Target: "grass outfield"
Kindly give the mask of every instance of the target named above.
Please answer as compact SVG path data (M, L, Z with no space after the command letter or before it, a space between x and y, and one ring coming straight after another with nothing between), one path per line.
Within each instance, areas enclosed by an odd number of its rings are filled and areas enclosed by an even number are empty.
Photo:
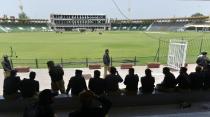
M190 54L191 56L197 55L199 50L197 47L200 46L200 41L203 37L204 39L210 38L210 33L183 32L173 32L151 33L132 31L133 32L122 31L120 32L115 31L111 32L105 32L101 35L98 34L98 32L85 32L87 33L70 32L61 34L57 34L53 32L49 32L17 33L0 33L0 55L6 54L10 55L10 47L12 47L16 53L19 59L54 59L67 58L65 59L72 58L101 58L106 48L110 48L110 54L113 58L120 57L145 57L145 60L139 60L143 63L150 62L153 60L158 48L159 44L158 45L159 40L157 39L161 39L161 47L160 54L167 56L167 50L168 44L167 44L170 39L188 39L191 43L189 44ZM202 50L210 51L210 45L207 44L209 43L204 41ZM163 64L164 63L166 59L162 60Z

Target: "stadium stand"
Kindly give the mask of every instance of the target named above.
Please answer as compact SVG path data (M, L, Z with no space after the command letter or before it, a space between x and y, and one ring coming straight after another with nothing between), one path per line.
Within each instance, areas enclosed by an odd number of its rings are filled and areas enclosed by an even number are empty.
M197 24L197 23L201 24L205 24L205 22L207 22L209 18L208 16L202 16L198 17L184 17L172 18L168 18L150 19L128 19L124 20L120 19L112 19L110 20L111 26L111 30L128 30L133 31L131 30L148 31L184 31L185 29L185 25L190 24ZM206 27L205 25L204 27Z
M2 24L1 22L0 26L1 24L0 29L4 30L2 31L5 32L37 32L46 31L50 30L48 26L46 26L48 25L44 23L42 24L27 24L11 23L4 23Z
M0 32L34 32L49 31L51 30L49 26L48 25L48 20L36 19L23 20L15 19L11 20L11 19L4 20L0 19Z
M69 31L76 31L74 30L80 31L81 29L84 30L95 31L95 30L99 31L108 30L110 27L110 25L107 20L106 15L77 15L59 14L51 14L50 17L51 24L51 28L56 31L60 30Z
M188 24L184 22L175 23L177 22L174 23L172 22L173 23L169 22L167 23L155 23L151 24L150 28L147 29L147 31L170 31L168 32L173 31L171 32L176 31L178 31L184 28L184 25Z
M202 31L210 31L210 23L191 23L184 26L184 28L185 30L190 31L197 31L195 32Z
M134 24L132 23L128 24L130 23L124 24L123 23L117 24L113 23L112 25L111 23L111 28L112 26L111 30L123 30L138 31L142 31L146 30L149 26L149 24Z
M209 31L210 27L210 24L206 25L206 22L208 22L209 18L208 16L192 17L186 17L170 18L148 19L112 19L108 20L106 16L107 15L69 15L51 14L50 17L51 19L49 23L48 20L44 19L30 19L26 20L14 19L6 19L0 18L0 32L25 32L54 31L62 31L60 32L67 31L79 31L83 30L92 31L98 30L97 31L109 30L118 31L116 30L127 31L182 31L186 30L199 31Z

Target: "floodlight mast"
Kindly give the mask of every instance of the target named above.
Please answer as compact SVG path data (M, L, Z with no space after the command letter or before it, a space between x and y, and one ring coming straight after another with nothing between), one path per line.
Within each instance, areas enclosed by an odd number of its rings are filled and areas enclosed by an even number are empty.
M22 0L19 0L19 4L20 12L23 13L24 13L23 8Z
M128 1L128 19L131 19L131 2L133 1L129 0Z

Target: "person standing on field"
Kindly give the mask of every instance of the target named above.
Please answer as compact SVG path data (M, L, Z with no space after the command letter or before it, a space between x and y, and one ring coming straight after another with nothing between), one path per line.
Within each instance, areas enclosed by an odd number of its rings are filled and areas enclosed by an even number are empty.
M104 70L104 79L106 77L107 73L108 69L109 71L110 61L109 51L110 50L106 49L104 55L103 56Z
M13 69L11 64L9 60L7 55L4 55L3 57L3 61L1 62L4 72L4 76L5 78L10 77L11 73L12 68Z

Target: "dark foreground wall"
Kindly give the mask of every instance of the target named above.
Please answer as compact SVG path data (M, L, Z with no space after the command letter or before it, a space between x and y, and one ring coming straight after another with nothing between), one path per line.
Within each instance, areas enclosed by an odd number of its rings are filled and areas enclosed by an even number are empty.
M196 102L205 102L210 101L210 92L206 91L202 91L198 92L193 92L173 93L168 93L156 94L146 95L126 96L112 96L106 97L111 100L113 104L113 107L119 107L138 106L158 105L174 104L178 104L184 101L191 102L191 103ZM19 99L21 100L11 101L0 100L0 112L21 112L25 109L24 108L26 105L31 103L31 101L27 100L23 100ZM56 110L66 110L75 109L79 107L80 106L79 99L78 97L57 97L56 96L54 105L53 105Z

